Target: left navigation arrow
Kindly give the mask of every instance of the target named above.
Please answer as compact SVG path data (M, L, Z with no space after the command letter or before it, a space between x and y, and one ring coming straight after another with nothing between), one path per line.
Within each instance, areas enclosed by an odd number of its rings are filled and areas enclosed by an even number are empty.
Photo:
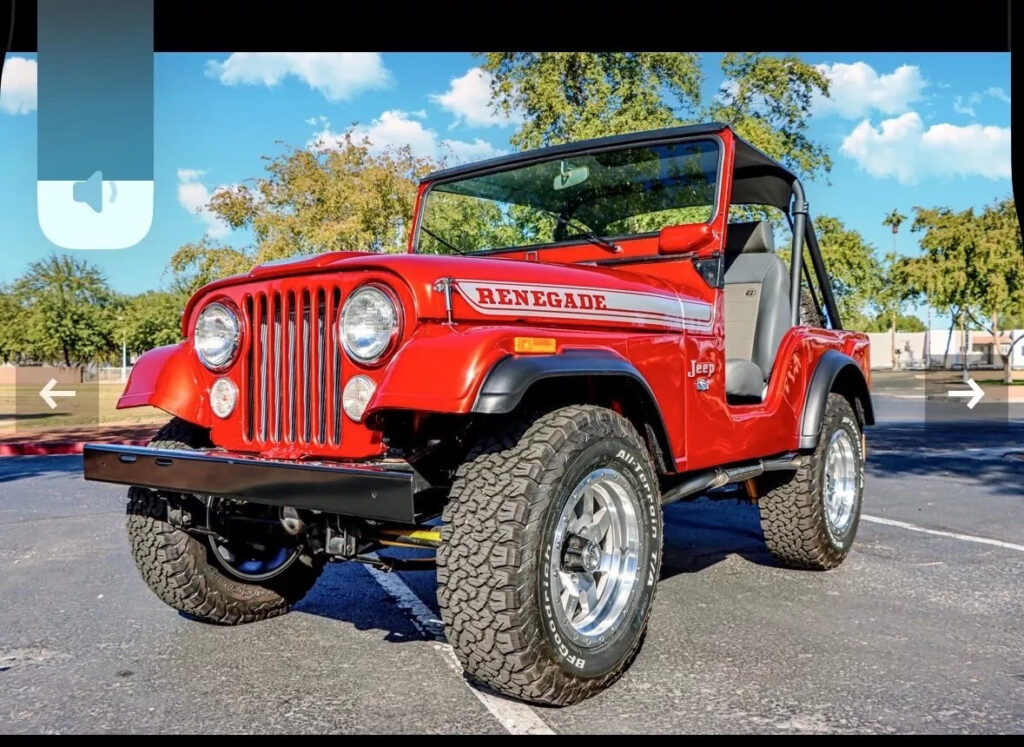
M51 410L56 409L57 403L54 398L57 397L72 397L76 396L76 392L72 390L54 390L53 388L57 383L56 379L51 378L44 387L40 390L39 395Z

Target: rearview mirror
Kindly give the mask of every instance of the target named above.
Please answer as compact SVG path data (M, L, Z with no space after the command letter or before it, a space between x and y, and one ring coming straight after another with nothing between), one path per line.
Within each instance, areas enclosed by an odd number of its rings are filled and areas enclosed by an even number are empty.
M585 166L572 167L563 160L560 164L560 169L559 174L554 177L553 184L553 189L557 191L581 184L589 178L589 168Z
M718 237L709 224L687 224L685 225L666 226L659 233L658 249L660 254L675 254L697 252L711 244Z

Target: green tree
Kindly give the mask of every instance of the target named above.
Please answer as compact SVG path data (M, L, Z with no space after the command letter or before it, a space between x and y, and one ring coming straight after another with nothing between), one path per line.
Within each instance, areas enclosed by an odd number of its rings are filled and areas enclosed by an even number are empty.
M902 289L897 285L886 282L883 286L883 291L879 297L879 304L888 315L890 319L890 336L892 353L893 367L897 366L898 360L895 341L895 335L903 301ZM886 271L894 267L897 260L896 249L896 238L901 224L906 221L907 217L894 208L882 221L882 225L891 227L893 238L892 254L886 257ZM893 279L886 277L887 281Z
M896 319L895 326L897 331L902 332L921 332L926 331L927 327L923 321L915 315L905 314L899 314ZM867 322L861 331L868 332L889 332L892 326L892 320L891 315L887 312L883 312Z
M957 212L945 207L929 209L915 207L915 218L912 230L924 232L920 243L924 256L902 260L896 268L910 294L927 300L933 307L951 314L951 323L962 313L979 327L988 331L996 342L996 349L1002 360L1005 383L1012 382L1011 356L1002 352L999 342L1005 339L1012 347L1021 337L1010 338L1008 332L1024 312L1024 248L1013 199L1008 198L985 207L979 215L972 209Z
M846 228L840 219L822 214L814 219L814 225L818 235L820 248L831 280L831 287L844 327L857 330L866 322L865 308L878 294L881 287L881 267L872 245L865 241L858 231Z
M893 252L896 252L896 236L898 233L900 225L907 220L906 216L899 213L898 209L894 209L882 220L882 225L886 226L890 226L893 236Z
M828 81L819 70L794 55L778 56L744 53L724 54L721 65L727 83L708 105L702 105L700 90L703 74L699 55L687 53L496 52L483 54L483 69L492 75L492 104L497 110L522 116L522 124L510 139L516 148L525 149L581 139L711 120L729 122L744 138L805 176L813 177L832 168L825 146L811 141L806 132L813 96L828 93Z
M25 274L15 282L14 291L24 310L24 351L38 360L59 360L68 366L99 360L112 352L115 346L112 334L113 321L112 316L116 298L99 269L90 263L63 255L52 255L47 258L30 264Z
M494 52L483 54L483 69L492 75L492 105L498 110L522 116L522 124L511 140L513 146L522 150L575 140L670 126L680 122L679 112L695 113L700 101L701 70L698 55L690 53L557 52L543 53L519 52Z
M243 248L226 247L204 240L181 247L170 260L170 269L195 287L222 276L246 271L257 263L299 255L335 251L365 251L382 252L402 250L408 234L419 178L436 165L430 160L414 156L409 147L372 152L367 141L357 142L348 134L333 147L315 150L291 148L281 155L267 158L266 175L245 184L215 192L208 206L234 229L250 229L254 241Z
M825 145L811 140L807 133L812 103L817 95L828 96L830 82L818 69L795 55L776 56L758 53L727 53L722 57L721 68L726 80L722 90L701 113L700 120L729 122L742 137L801 176L812 179L830 171L832 162Z
M0 286L0 362L10 363L17 362L20 358L25 348L25 313L19 298L7 286Z
M874 247L864 239L858 231L846 228L840 219L826 215L814 217L814 226L830 279L830 285L844 329L866 331L871 322L869 311L882 288L882 268L876 256ZM790 256L789 249L779 249L778 254L788 264ZM816 280L812 274L812 279L819 301L821 297Z
M140 294L129 299L119 314L120 318L115 333L119 345L123 340L131 352L143 352L153 348L181 341L181 315L189 296L180 290L152 290Z

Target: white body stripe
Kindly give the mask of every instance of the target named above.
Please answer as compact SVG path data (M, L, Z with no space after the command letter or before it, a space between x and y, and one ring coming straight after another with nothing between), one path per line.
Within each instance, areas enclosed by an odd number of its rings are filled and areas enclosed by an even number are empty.
M482 280L460 280L453 281L453 286L474 310L484 315L521 317L525 315L567 319L628 323L672 329L702 332L711 332L713 320L713 308L711 304L666 294L589 287Z

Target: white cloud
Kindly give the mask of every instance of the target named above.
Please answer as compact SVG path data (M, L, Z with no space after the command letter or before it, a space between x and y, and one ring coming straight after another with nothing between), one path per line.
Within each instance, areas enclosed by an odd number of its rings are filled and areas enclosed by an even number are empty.
M439 159L443 158L460 163L495 156L504 153L478 137L472 142L449 139L440 139L437 132L424 125L425 112L408 112L395 109L386 111L366 125L357 125L346 131L333 131L329 122L325 122L323 129L315 133L307 144L311 150L320 151L336 148L348 132L357 141L368 140L372 151L380 152L388 148L410 147L414 155Z
M864 61L853 63L820 64L816 66L830 81L829 98L816 96L812 110L817 114L834 114L851 119L865 116L874 109L883 114L899 114L907 111L910 103L920 100L927 83L922 76L918 67L909 65L900 66L890 73L881 75Z
M463 141L447 139L440 141L439 145L443 156L449 154L455 162L462 163L484 159L502 155L503 151L497 149L490 143L477 137L472 143Z
M367 126L354 126L350 131L356 141L367 139L375 150L383 150L388 147L397 148L408 145L415 154L423 156L435 154L437 144L437 134L426 127L419 118L401 110L386 110ZM325 132L331 129L327 126Z
M3 65L3 74L0 83L0 111L14 115L31 113L37 109L37 61L21 57L8 57Z
M226 85L264 85L272 88L289 76L294 76L321 93L330 101L348 100L361 91L383 88L390 84L391 77L379 53L347 52L314 53L270 52L235 52L222 62L211 60L206 63L206 74Z
M975 92L966 97L958 95L954 97L953 108L954 112L974 117L977 115L973 106L981 102L981 95Z
M985 93L990 96L997 98L1008 104L1011 102L1011 98L1009 94L1007 94L1003 88L994 86L987 89Z
M430 94L430 100L455 116L454 126L460 123L475 127L503 126L522 122L523 118L514 112L510 117L503 112L492 110L490 88L493 76L476 66L462 76L452 79L448 90L442 94Z
M199 180L206 172L200 170L181 168L177 170L178 186L178 203L189 212L198 216L206 226L205 237L212 239L222 239L230 233L230 226L212 211L208 207L211 197L219 191L230 187L230 185L220 185L211 191Z
M840 152L854 160L871 175L879 178L894 177L902 184L913 184L930 177L979 176L991 179L1010 178L1010 128L975 124L960 126L944 123L932 125L926 129L920 116L915 112L909 112L898 117L882 121L877 129L867 120L862 121L843 141Z

